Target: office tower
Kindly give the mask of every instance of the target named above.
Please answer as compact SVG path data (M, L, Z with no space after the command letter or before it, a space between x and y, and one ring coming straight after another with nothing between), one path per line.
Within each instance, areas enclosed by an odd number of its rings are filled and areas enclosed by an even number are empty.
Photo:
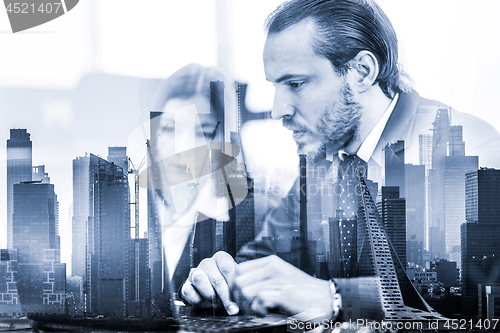
M351 277L356 276L357 272L357 216L344 218L343 211L337 210L334 218L329 218L329 226L330 230L329 234L330 238L330 259L329 263L330 269L330 275L333 277Z
M148 257L149 253L148 244L148 239L143 238L139 239L131 239L127 241L127 258L126 262L128 275L127 274L126 292L127 294L126 299L130 301L127 302L127 316L133 316L138 318L148 314L146 303L150 298L150 283L149 262ZM138 261L136 261L136 256L138 253ZM137 269L138 274L135 273Z
M446 250L451 260L460 262L460 225L466 220L465 213L465 174L470 171L478 169L478 156L461 156L449 156L445 157L444 172L444 190L445 228Z
M33 166L32 169L32 180L35 181L41 181L41 183L51 184L50 183L50 176L49 178L48 173L45 172L45 166L43 165L39 165L41 166Z
M445 259L435 261L435 270L437 273L437 277L438 281L442 283L445 288L456 287L459 285L459 271L457 267L457 263L453 261L449 261Z
M462 277L461 275L462 294L465 296L477 297L478 293L478 284L496 283L499 277L495 271L494 266L499 267L500 263L498 259L500 255L500 224L483 224L478 221L473 223L463 223L461 226L461 261L462 259L461 267ZM497 265L491 265L492 260Z
M401 198L405 198L405 158L404 153L405 149L403 140L399 140L394 143L389 143L385 146L384 150L385 164L385 186L395 186L399 187L399 193Z
M112 162L121 167L125 174L128 174L128 159L126 151L126 147L108 147L108 152L107 161Z
M500 196L500 170L489 168L480 168L479 170L473 171L466 174L465 190L466 198L466 221L470 223L479 222L482 224L498 223L500 214L500 206L498 203L498 199Z
M13 185L18 184L23 181L32 181L32 143L30 139L30 135L26 129L10 129L10 139L7 140L7 246L12 249L13 239L13 226L12 222L13 206Z
M57 233L58 228L57 223L58 219L57 200L53 184L48 184L28 182L13 185L13 209L13 248L19 250L19 263L38 263L43 261L44 250L51 249L59 251L59 236Z
M381 299L381 305L385 320L418 319L436 319L441 317L422 299L409 280L393 247L386 232L374 202L364 181L363 175L358 173L358 182L360 197L358 204L358 219L357 248L359 276L376 276L380 278L376 286L368 285L361 285L359 291L362 295L371 292L369 288L377 288ZM389 194L396 195L389 186ZM347 303L344 311L349 312L349 307ZM382 197L387 197L388 193L383 193ZM361 303L361 313L363 310L363 303Z
M88 225L92 222L94 215L93 203L94 197L93 198L94 169L97 165L100 158L95 155L91 154L83 157L78 157L73 160L73 206L72 229L72 276L81 276L83 285L85 286L86 277L87 247L87 231Z
M87 227L87 275L85 292L87 297L87 311L94 314L123 315L125 311L125 307L127 284L127 276L132 273L127 271L127 247L130 240L130 212L128 200L129 189L128 177L120 166L99 158L95 167L92 171L93 184L92 189L93 198L91 202L94 214Z
M22 311L36 313L63 313L65 301L66 265L60 262L60 244L58 232L58 208L57 197L54 191L54 185L47 183L42 183L43 179L36 181L22 182L13 186L13 246L17 252L16 278L17 288ZM50 178L42 171L46 179Z
M414 239L419 241L424 245L426 241L425 215L426 205L425 198L426 194L425 187L425 166L421 165L405 164L405 188L406 210L406 229L407 239L412 239L412 235L416 237Z
M433 136L430 134L420 134L419 137L419 165L423 165L425 166L425 170L431 169L432 167L432 154L433 140Z
M19 296L19 300L23 313L52 313L63 314L65 310L66 288L65 290L66 280L66 264L59 261L59 250L43 250L43 261L34 263L17 263L17 287Z
M235 239L236 253L240 250L242 246L255 238L255 218L254 189L252 180L244 175L238 173L230 176L238 180L232 182L230 179L231 184L236 183L232 188L240 189L233 192L233 194L238 200L242 200L234 207L235 213Z
M478 296L478 284L497 283L500 276L498 269L500 262L500 224L498 220L498 195L500 183L500 170L485 168L480 169L466 174L465 189L467 223L461 224L461 237L462 247L461 251L462 291L463 295L468 296Z
M149 266L151 269L151 295L153 296L162 292L162 268L163 266L162 261L161 224L159 220L158 209L155 200L155 184L162 184L160 177L161 173L159 169L159 165L153 152L156 146L158 134L153 133L159 133L158 129L161 112L150 112L150 132L152 136L148 142L147 149L148 168L147 169L147 206L148 208L147 213L148 223L147 228L149 252Z
M459 225L465 221L465 173L469 171L478 170L478 156L465 156L465 144L463 140L462 125L452 126L448 109L438 109L433 127L432 169L428 173L429 205L429 249L431 256L441 258L450 258L459 261L460 250Z
M242 246L255 238L254 196L252 180L245 175L244 171L239 172L232 169L230 173L220 171L218 173L218 195L227 198L230 221L216 221L215 250L228 252L234 257ZM234 166L238 163L231 163L230 165Z
M415 235L411 235L409 240L408 238L407 241L406 250L407 256L407 262L409 263L409 267L414 267L416 266L423 267L424 263L423 254L423 242L417 239Z
M0 313L13 316L14 315L18 315L22 312L19 300L19 296L17 288L17 281L16 277L17 273L17 250L0 249Z
M316 162L308 161L307 166L307 227L308 231L311 235L310 239L317 240L317 249L309 249L314 257L319 256L326 256L326 251L330 252L329 245L330 240L325 235L323 225L328 225L328 218L335 216L335 211L332 203L334 194L332 185L336 182L336 175L329 170L330 164L324 161ZM299 194L303 188L301 185Z
M247 84L239 83L240 82L235 82L236 95L237 99L238 114L237 125L237 129L238 139L237 143L240 148L241 146L241 138L240 136L243 125L246 122L249 115L249 111L246 107L246 98Z
M406 245L406 202L404 198L400 198L398 186L383 186L381 189L381 193L380 200L377 204L377 208L380 215L381 221L385 229L387 236L404 268L407 266Z

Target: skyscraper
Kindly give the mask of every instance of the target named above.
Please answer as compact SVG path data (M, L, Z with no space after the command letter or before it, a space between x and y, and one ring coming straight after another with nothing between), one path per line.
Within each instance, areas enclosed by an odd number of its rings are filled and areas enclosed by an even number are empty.
M128 174L128 159L126 149L126 147L108 147L108 152L107 161L112 162L121 167L125 174Z
M162 184L160 177L162 173L158 170L159 164L155 157L153 150L156 146L157 139L156 135L147 143L147 157L148 161L147 176L148 179L147 184L147 220L148 252L149 266L151 270L151 296L154 296L162 292L162 277L163 273L162 268L162 242L161 225L157 205L155 201L155 188L154 184ZM158 129L161 112L150 112L150 133L160 133L160 130Z
M385 146L384 150L385 164L385 186L395 186L399 187L399 194L401 198L405 198L405 159L404 152L405 152L403 140L399 140L393 144L389 143Z
M330 230L329 234L330 238L330 272L332 277L349 277L356 276L357 272L357 216L344 218L344 215L342 211L338 210L334 218L329 218L329 226Z
M30 312L37 313L64 313L65 299L66 264L60 262L60 244L58 232L58 208L57 197L54 191L54 185L47 183L42 183L43 179L35 181L22 182L13 186L13 246L17 252L17 263L14 267L18 293L22 311L26 313ZM50 178L44 172L44 167L40 165L45 181Z
M73 160L73 206L72 229L72 276L81 276L83 285L86 280L86 265L87 259L86 255L87 243L87 230L88 224L92 222L94 214L93 205L93 187L94 177L93 170L97 165L100 158L95 155L91 154L83 157L78 157Z
M130 240L130 212L128 200L129 187L128 182L128 177L120 166L99 158L92 174L93 178L92 189L93 199L92 203L94 214L87 227L87 275L85 291L87 295L87 312L95 314L103 314L124 315L127 298L127 277L134 272L127 272L127 250Z
M30 135L26 129L10 129L10 139L7 140L7 246L12 248L13 240L13 226L12 222L13 206L13 185L18 184L23 181L32 181L32 143L30 139Z
M489 168L480 168L479 170L473 171L466 174L465 190L466 200L466 220L471 223L478 222L485 224L493 223L494 224L498 223L500 214L500 206L498 203L498 198L500 198L500 170Z
M44 165L40 165L38 166L33 166L32 168L33 172L32 173L32 177L33 181L40 181L40 179L42 183L50 184L50 176L49 178L48 173L45 172L45 167Z
M440 108L437 112L433 125L432 168L428 173L429 205L429 251L432 257L449 258L459 262L460 250L459 234L460 226L465 220L465 173L478 169L478 156L465 156L465 143L463 139L463 133L462 126L458 125L452 126L448 109Z
M400 198L398 186L383 186L381 189L381 193L380 200L377 204L378 211L380 215L383 226L384 225L388 239L392 244L397 256L405 269L407 264L406 245L406 218L405 214L406 210L406 202L404 198Z
M14 198L13 231L13 248L19 250L19 263L39 263L43 261L44 250L52 249L59 250L59 236L57 233L58 210L57 212L57 197L54 192L54 184L48 184L25 182L26 183L14 184Z
M498 218L499 208L498 199L500 184L500 170L485 168L480 169L466 174L465 189L467 223L461 224L461 251L462 291L463 295L477 297L478 293L478 284L496 283L500 278L498 270L500 262L500 224Z
M432 167L432 156L433 136L430 134L423 134L419 135L419 165L424 165L426 170L433 168Z
M421 242L421 244L425 244L427 232L425 226L426 197L425 184L425 166L421 165L405 164L405 188L406 210L406 228L407 240L411 239L412 235L416 237L414 239Z

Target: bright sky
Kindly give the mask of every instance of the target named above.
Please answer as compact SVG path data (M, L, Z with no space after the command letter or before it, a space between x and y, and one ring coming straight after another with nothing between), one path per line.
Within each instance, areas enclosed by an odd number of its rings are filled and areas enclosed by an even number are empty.
M0 141L5 142L11 127L27 127L31 134L37 130L24 118L20 119L15 110L3 108L1 87L49 87L70 89L77 85L82 75L91 70L100 72L142 77L165 77L184 65L193 62L209 65L217 64L217 48L215 3L225 0L100 0L82 0L74 9L56 20L21 33L11 34L6 11L0 11L0 112L3 120L0 126ZM496 36L500 28L500 2L495 0L406 0L379 0L380 4L394 24L401 45L401 61L421 95L447 103L462 111L475 114L491 123L500 131L500 118L496 98L500 86L497 79L500 75L500 48ZM264 39L263 24L265 18L282 0L241 0L230 2L229 8L234 26L229 43L233 48L234 76L238 79L250 83L248 99L249 107L254 110L269 110L272 105L273 89L265 82L261 56ZM69 261L70 246L71 160L77 156L67 156L53 147L40 147L34 142L34 164L45 164L60 200L60 218L64 260ZM64 101L46 101L48 110L44 117L46 127L55 124L73 126L71 113ZM0 248L5 248L6 155L4 142L0 147ZM95 153L106 157L106 147L118 144L114 142L102 142L103 150Z

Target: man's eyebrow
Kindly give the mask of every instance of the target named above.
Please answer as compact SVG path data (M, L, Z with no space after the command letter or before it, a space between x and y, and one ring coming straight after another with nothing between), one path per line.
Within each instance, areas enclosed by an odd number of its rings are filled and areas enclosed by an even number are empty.
M303 78L305 77L305 75L295 74L286 74L280 77L276 80L275 79L275 83L279 83L283 81L292 79Z

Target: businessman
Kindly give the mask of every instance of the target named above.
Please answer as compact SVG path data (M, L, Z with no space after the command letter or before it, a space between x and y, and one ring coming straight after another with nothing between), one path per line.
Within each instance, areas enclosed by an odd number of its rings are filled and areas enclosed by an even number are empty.
M350 156L368 164L368 170L377 170L383 180L382 148L403 138L408 153L418 153L418 135L431 128L438 106L446 106L422 98L410 87L398 64L398 48L396 34L387 16L372 0L292 0L281 5L269 16L266 24L268 33L263 53L266 78L275 85L275 96L272 114L274 119L282 119L284 127L292 131L299 155L306 155L311 163L329 159L341 159ZM275 309L292 315L313 308L338 320L340 306L337 300L339 290L330 282L306 273L275 255L275 249L263 245L260 252L250 246L243 249L235 261L228 253L220 252L201 262L197 268L192 270L181 290L182 297L193 305L211 299L218 295L230 315L240 312L236 299L244 299L253 311L263 315ZM471 128L481 128L482 135L471 135L467 142L485 165L499 166L500 136L490 125L474 117L451 110L455 123L466 124ZM268 236L285 238L290 231L290 223L271 218L266 219ZM377 303L375 294L370 302Z

